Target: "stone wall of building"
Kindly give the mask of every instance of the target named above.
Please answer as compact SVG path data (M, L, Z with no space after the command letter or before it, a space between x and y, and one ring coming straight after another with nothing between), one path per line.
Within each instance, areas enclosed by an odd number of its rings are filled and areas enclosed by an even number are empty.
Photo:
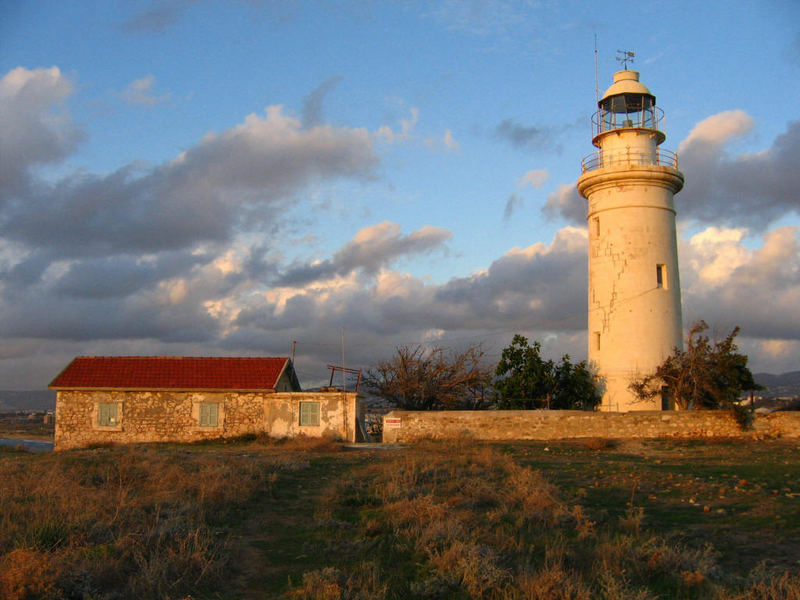
M511 410L507 411L392 411L383 417L383 439L384 443L409 442L424 438L441 439L463 437L488 440L502 440L519 439L548 440L586 437L617 438L704 437L756 436L800 438L800 412L778 412L767 415L756 415L753 430L744 433L728 411L642 411L622 413L549 410Z
M108 443L169 442L188 442L211 438L232 437L255 433L266 433L275 437L294 437L300 435L312 437L331 436L350 441L356 441L356 419L363 414L363 402L352 392L345 396L341 392L293 393L185 392L156 391L58 391L56 403L55 449L59 450ZM319 426L300 426L300 402L319 402ZM217 404L217 426L200 426L201 404ZM100 405L116 404L116 423L110 426L101 426L98 422Z

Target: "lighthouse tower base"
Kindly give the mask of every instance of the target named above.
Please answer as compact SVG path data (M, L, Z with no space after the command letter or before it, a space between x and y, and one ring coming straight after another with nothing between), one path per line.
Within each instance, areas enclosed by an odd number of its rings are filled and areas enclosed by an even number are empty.
M609 412L647 411L652 410L668 410L674 408L669 401L669 395L665 393L652 399L641 400L629 389L629 385L633 379L642 375L632 372L616 374L605 373L601 387L603 395L599 410Z

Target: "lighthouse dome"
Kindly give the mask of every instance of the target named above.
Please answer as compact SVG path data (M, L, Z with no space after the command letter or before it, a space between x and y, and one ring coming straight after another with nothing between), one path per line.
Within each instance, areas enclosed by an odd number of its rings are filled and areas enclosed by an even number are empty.
M652 96L651 92L644 84L639 81L639 72L630 70L623 70L615 73L613 77L613 83L605 92L600 101L601 102L609 97L624 94L635 94Z

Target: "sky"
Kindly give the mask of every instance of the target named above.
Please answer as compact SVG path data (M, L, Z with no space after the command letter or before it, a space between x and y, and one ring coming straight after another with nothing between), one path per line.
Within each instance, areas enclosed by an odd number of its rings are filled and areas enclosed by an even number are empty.
M719 339L740 326L739 343L755 373L800 370L800 4L793 0L604 2L487 0L378 2L156 0L51 2L0 2L0 389L43 389L75 355L290 355L295 346L297 372L304 387L325 382L329 363L367 369L399 346L421 344L456 348L479 342L494 361L516 332L541 342L546 355L586 358L587 278L586 204L575 189L582 157L591 153L591 117L596 107L596 71L601 92L611 84L619 49L635 52L633 64L665 113L666 149L677 151L686 186L676 197L684 325L704 318Z

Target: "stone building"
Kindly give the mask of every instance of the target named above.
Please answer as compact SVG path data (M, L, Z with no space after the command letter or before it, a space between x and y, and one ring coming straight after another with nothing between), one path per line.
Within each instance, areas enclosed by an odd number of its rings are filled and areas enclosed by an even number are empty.
M165 442L186 442L212 438L265 433L273 437L330 436L350 441L357 441L358 421L363 418L363 404L354 393L332 392L302 392L291 360L283 357L76 357L48 386L56 391L55 450L109 443Z

